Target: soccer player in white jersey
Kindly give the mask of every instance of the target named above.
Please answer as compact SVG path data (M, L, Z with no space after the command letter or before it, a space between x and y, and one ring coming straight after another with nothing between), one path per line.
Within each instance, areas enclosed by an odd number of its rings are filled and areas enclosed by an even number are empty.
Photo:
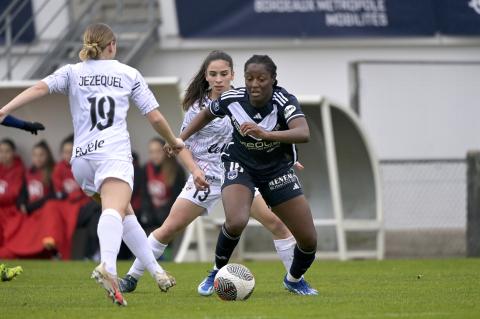
M220 157L222 152L231 141L232 127L229 120L219 118L211 122L191 138L185 149L180 152L179 156L191 174L183 190L173 205L169 215L163 225L150 234L149 241L156 259L162 255L169 242L196 218L211 210L221 196L221 181L223 173ZM187 89L183 104L183 108L186 112L183 123L182 129L213 100L219 98L221 94L230 89L233 78L233 61L229 55L221 51L213 51L205 59L201 67ZM273 234L275 248L286 269L290 269L296 242L289 230L267 206L261 196L256 196L251 208L251 216L258 220ZM130 292L135 290L138 280L142 275L145 268L138 258L132 266L124 279L120 279L120 288L122 292ZM213 281L218 269L213 269L209 275L198 287L198 293L204 296L210 296L213 292Z
M18 95L0 110L0 122L12 111L49 93L68 94L74 129L74 149L71 162L75 179L86 193L102 203L102 211L97 230L100 244L101 262L93 271L92 276L105 290L114 303L121 305L127 304L118 287L116 260L122 238L133 253L144 263L162 291L167 291L176 281L159 266L149 246L146 235L137 220L130 203L133 181L133 170L129 134L127 130L126 119L130 98L158 133L169 143L173 143L176 153L184 147L183 141L175 137L165 119L158 109L159 105L140 73L133 68L114 60L116 53L116 40L114 34L108 25L96 23L88 26L83 35L83 47L78 56L83 62L63 66L55 72Z

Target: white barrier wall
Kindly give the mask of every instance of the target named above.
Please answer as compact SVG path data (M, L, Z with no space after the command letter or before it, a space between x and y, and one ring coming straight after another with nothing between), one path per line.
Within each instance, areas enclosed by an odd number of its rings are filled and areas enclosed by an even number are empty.
M465 158L467 151L480 148L480 129L478 123L480 116L480 92L478 85L480 74L480 62L447 63L435 62L426 63L418 62L372 62L358 63L358 106L361 118L381 159L438 159Z

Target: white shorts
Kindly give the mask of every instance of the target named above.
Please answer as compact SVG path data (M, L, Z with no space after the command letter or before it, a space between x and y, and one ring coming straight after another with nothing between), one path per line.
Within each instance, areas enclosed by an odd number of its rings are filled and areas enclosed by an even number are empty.
M80 157L73 159L71 163L72 167L72 171L75 179L82 189L89 197L96 193L100 194L100 188L103 182L107 178L116 178L127 182L133 191L133 182L134 172L132 163L130 161L114 160L91 160Z
M210 185L209 189L204 191L198 191L194 184L192 175L190 175L184 187L178 197L179 198L183 198L201 207L205 208L205 212L207 215L221 198L221 183L208 181ZM256 187L254 197L261 195Z

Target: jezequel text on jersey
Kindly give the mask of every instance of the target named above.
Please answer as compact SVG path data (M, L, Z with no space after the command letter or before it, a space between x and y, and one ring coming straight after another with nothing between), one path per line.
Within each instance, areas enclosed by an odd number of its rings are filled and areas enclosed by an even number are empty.
M103 86L105 87L110 86L114 87L123 88L121 81L122 80L120 77L101 75L90 75L86 76L80 76L80 80L78 84L80 86Z

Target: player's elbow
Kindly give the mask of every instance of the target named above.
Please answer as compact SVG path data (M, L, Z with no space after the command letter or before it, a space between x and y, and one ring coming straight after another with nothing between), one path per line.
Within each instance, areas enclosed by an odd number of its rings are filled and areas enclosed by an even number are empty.
M160 124L162 123L164 119L162 115L158 109L154 109L154 110L148 113L147 116L148 121L153 125Z
M44 82L43 81L39 81L29 89L37 93L37 95L44 96L42 95L46 95L49 93L49 89L48 85Z
M308 143L310 140L310 133L308 128L307 128L303 130L302 130L299 135L299 139L298 143Z

